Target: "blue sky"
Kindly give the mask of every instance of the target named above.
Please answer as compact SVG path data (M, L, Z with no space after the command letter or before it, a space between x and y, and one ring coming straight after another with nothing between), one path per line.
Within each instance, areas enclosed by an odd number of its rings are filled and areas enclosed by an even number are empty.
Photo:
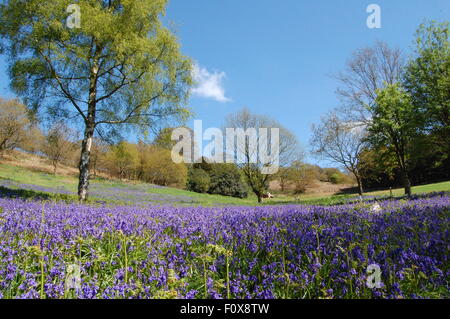
M198 63L203 85L195 91L189 103L195 114L195 119L202 119L205 127L220 127L226 115L246 107L257 113L264 114L277 119L286 127L293 131L306 148L309 140L311 124L318 121L327 110L337 106L339 102L335 94L337 83L330 75L343 69L346 61L357 48L371 45L377 40L382 40L393 46L399 47L407 54L411 54L415 30L419 24L429 19L450 20L450 1L446 0L307 0L170 0L166 18L181 40L183 52ZM368 14L365 9L374 2L381 7L382 29L369 29L366 25ZM8 80L4 58L0 58L0 96L13 97L8 88Z
M193 0L171 0L166 17L171 20L183 46L183 51L211 73L219 76L224 73L221 84L227 102L217 100L194 95L189 102L198 119L202 119L206 127L220 126L228 113L236 111L245 106L258 113L262 113L277 119L285 126L294 132L306 148L309 140L311 124L319 120L321 115L339 104L335 94L337 83L330 75L342 70L346 61L357 48L371 45L377 40L382 40L393 46L401 48L407 54L411 54L415 30L426 19L448 20L450 16L450 0L374 0L370 1L352 0ZM367 5L377 3L381 8L382 29L369 29L365 23L369 15L366 11Z

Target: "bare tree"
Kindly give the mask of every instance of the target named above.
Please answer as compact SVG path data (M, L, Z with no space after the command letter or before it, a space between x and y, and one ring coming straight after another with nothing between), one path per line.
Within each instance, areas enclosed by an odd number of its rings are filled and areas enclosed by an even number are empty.
M338 73L335 77L340 83L336 93L341 99L343 104L340 112L346 115L347 120L360 123L366 125L370 124L371 117L371 109L373 108L377 96L376 91L383 88L387 85L391 85L399 81L405 63L400 50L391 48L385 43L379 41L372 47L361 48L354 52L352 58L347 62L346 69L342 72Z
M50 128L44 139L42 147L42 152L47 156L51 163L53 167L53 173L56 174L58 166L60 163L71 156L76 146L73 142L70 141L71 135L70 130L64 123L58 122Z
M43 132L41 130L37 123L34 123L25 130L25 135L23 139L21 141L18 146L20 149L26 152L33 154L37 154L41 151L41 147L45 137Z
M293 182L293 171L291 167L281 167L275 177L278 181L279 182L280 190L284 193Z
M262 202L263 196L267 190L270 179L278 171L278 167L287 166L298 157L299 149L299 145L295 136L289 131L274 120L264 116L251 113L248 109L244 109L236 113L229 115L226 119L227 143L232 137L234 145L234 137L229 134L230 130L242 130L245 134L245 138L242 143L237 142L234 149L235 161L242 171L246 179L248 184L258 199L258 202ZM261 129L268 129L269 134L272 128L279 129L279 137L277 145L273 145L273 135L260 136ZM270 152L264 159L261 155L261 147L267 147L272 150L278 148L278 152ZM277 166L276 171L268 172L267 167ZM252 135L253 129L257 136L253 140ZM231 151L227 147L227 152Z
M108 150L108 146L106 142L101 139L97 138L93 138L92 146L91 151L91 158L90 167L93 173L93 177L96 178L97 176L98 171L99 167L103 164L104 158Z
M5 100L0 98L0 156L2 156L4 151L13 149L17 147L27 139L27 131L31 128L31 124L28 118L27 108L17 100Z
M359 158L366 145L366 131L360 123L346 122L338 118L336 112L331 112L323 117L319 125L313 125L312 130L313 132L311 140L312 152L318 156L336 163L343 166L355 176L358 186L358 191L361 196L363 192L363 188L360 169L359 168Z
M314 182L316 175L315 177L314 167L299 160L297 160L292 164L291 169L292 171L291 180L293 180L295 186L294 189L294 195L298 195L305 192Z

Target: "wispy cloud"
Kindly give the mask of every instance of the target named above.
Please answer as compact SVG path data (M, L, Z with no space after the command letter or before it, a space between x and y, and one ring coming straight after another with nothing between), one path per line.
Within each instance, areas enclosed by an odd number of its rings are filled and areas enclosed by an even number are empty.
M191 94L206 98L210 98L223 103L231 101L230 99L225 96L225 91L222 84L222 81L226 76L225 72L210 72L205 68L202 67L197 64L194 64L193 69L193 79L197 82L197 86L191 90Z

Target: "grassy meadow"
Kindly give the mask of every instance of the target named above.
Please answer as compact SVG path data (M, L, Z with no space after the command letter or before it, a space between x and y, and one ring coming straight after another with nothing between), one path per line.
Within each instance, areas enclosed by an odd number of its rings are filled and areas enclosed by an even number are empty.
M202 194L174 188L158 186L135 181L124 181L96 178L91 181L92 194L90 200L92 202L105 202L115 204L139 204L162 205L167 204L179 206L209 206L222 205L245 206L297 204L316 205L330 205L342 203L346 201L359 198L356 193L328 195L321 195L309 194L297 196L281 194L272 199L265 199L262 204L258 204L256 196L252 194L247 199L240 199L218 195ZM75 177L51 174L8 164L0 164L0 185L7 189L20 191L19 197L40 197L48 199L76 200L76 193L78 181ZM450 181L439 183L417 186L413 187L413 193L450 192ZM366 192L364 197L383 197L390 196L390 190ZM403 189L393 189L392 194L396 197L403 196Z

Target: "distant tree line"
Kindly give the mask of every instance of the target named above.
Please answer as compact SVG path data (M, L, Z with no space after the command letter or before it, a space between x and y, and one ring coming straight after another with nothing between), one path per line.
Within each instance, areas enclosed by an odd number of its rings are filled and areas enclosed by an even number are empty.
M269 190L271 181L278 181L282 192L300 194L315 186L317 181L327 182L335 184L353 184L355 179L336 168L323 168L303 162L303 155L294 136L284 127L281 137L281 143L285 145L281 154L279 171L275 174L261 174L262 163L215 163L204 156L202 163L188 164L175 164L171 157L171 150L176 142L171 139L173 128L164 128L157 134L152 142L146 143L139 141L135 143L124 141L113 143L97 138L92 140L90 166L91 178L102 177L141 181L157 185L184 188L190 191L243 198L252 193L262 198ZM53 173L57 174L59 168L63 166L76 167L80 159L79 146L81 141L76 131L60 121L47 127L34 118L26 107L17 100L7 100L1 99L0 104L0 133L0 155L9 150L18 149L35 155L44 156L53 167ZM264 117L253 114L245 109L228 118L247 119L248 125L253 121L266 121ZM268 120L265 125L281 127L279 123ZM251 149L235 150L245 155Z
M317 165L312 165L299 160L293 162L290 166L280 168L279 172L275 175L274 179L279 183L279 188L282 193L291 193L295 195L303 194L309 189L311 189L317 186L317 182L324 182L337 185L341 184L350 185L354 184L355 180L348 174L343 173L342 171L336 168L323 168Z
M58 169L61 165L76 167L80 159L79 149L81 141L75 131L62 122L57 122L47 128L41 128L39 122L31 116L26 107L17 100L10 100L0 99L0 157L4 156L7 151L18 149L30 153L46 157L53 168L53 173L56 174ZM90 169L93 173L92 178L100 174L109 177L132 180L138 180L159 185L184 187L187 179L187 165L173 163L170 150L158 144L158 139L153 143L145 143L141 141L135 144L123 141L111 145L100 139L92 139Z

